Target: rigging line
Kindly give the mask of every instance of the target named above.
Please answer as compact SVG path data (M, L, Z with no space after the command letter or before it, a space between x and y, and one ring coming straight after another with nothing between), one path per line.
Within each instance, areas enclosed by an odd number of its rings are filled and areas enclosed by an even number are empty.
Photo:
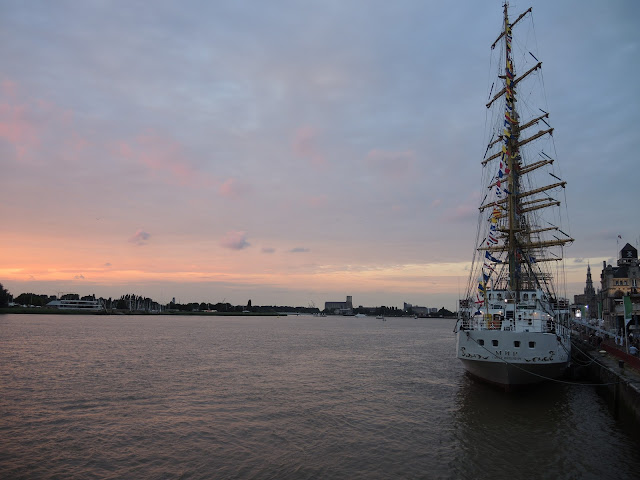
M597 361L595 357L592 357L584 351L579 348L574 344L572 342L572 348L576 350L583 355L588 358L592 358L590 362L586 364L580 366L586 366L590 364L595 362L596 363L600 366L607 368L605 365Z
M529 17L531 24L531 28L533 32L533 37L534 49L539 53L538 43L535 24L534 16L532 12ZM540 78L542 86L542 92L544 100L545 105L548 105L548 101L546 91L543 72L541 70L540 74Z
M572 362L574 364L581 367L587 367L593 364L594 363L598 363L594 360L596 359L591 359L591 360L585 363L581 362L576 359L573 359Z
M585 363L581 363L577 362L577 359L572 359L572 363L575 363L580 366L587 366L595 362L595 358L592 358L590 362ZM561 347L564 349L567 354L571 355L571 351L570 351L565 347L563 343L560 342ZM584 355L588 358L590 358L590 357L576 347L573 346L573 344L572 344L572 348L574 348Z
M539 61L535 56L534 54L529 51L529 54L537 61L535 62L539 62Z
M475 283L475 278L473 278L473 275L469 275L468 280L467 278L466 295L467 299L473 296L473 290ZM476 242L480 235L481 227L483 222L483 218L480 213L477 218L478 218L477 223L476 238ZM476 248L474 248L471 264L471 273L475 270L476 261L478 256L478 252Z

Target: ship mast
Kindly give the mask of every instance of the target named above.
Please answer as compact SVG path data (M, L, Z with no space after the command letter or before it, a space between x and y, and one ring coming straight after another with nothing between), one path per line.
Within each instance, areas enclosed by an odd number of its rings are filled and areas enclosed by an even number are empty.
M504 130L506 153L503 157L506 161L506 166L511 173L508 177L508 189L510 193L507 198L507 240L507 254L509 269L509 289L516 294L516 302L520 289L520 265L516 255L516 233L519 229L519 217L517 209L517 202L519 190L519 156L518 152L519 124L518 114L515 107L516 97L515 99L514 69L511 52L512 34L508 16L508 2L504 3L505 69L505 126Z
M555 160L543 151L539 152L540 158L523 157L524 147L544 136L553 134L553 130L547 121L549 114L543 110L521 121L519 110L527 111L527 105L517 109L516 91L520 82L541 68L542 63L532 54L537 63L516 78L512 49L512 28L530 12L531 7L510 23L508 12L509 3L505 1L502 32L491 47L492 51L501 39L504 43L504 60L499 63L499 76L504 86L485 106L498 111L498 122L486 149L482 166L486 168L491 161L495 162L491 171L498 173L487 178L491 195L486 195L480 207L480 212L490 211L484 237L476 251L484 252L482 267L478 267L479 278L477 303L488 307L487 284L492 277L492 288L509 292L507 297L518 304L521 292L538 288L544 291L544 296L550 299L556 298L550 270L541 264L562 260L562 251L558 256L552 251L574 241L571 237L541 215L543 209L560 206L560 201L550 196L550 191L565 187L566 182L547 170L557 181L553 183L540 179L538 170L553 164ZM539 129L537 133L524 133L543 122L548 129ZM504 96L504 102L500 106L495 102ZM490 153L491 148L497 148L497 153Z

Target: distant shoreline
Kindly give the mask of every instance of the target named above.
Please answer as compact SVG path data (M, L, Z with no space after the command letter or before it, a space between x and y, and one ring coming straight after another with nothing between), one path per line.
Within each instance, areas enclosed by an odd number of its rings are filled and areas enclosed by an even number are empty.
M257 316L264 316L268 317L279 316L297 316L301 315L318 316L310 313L305 313L285 312L281 313L275 312L216 312L194 311L167 311L157 312L135 311L114 311L110 312L104 311L94 311L63 309L40 307L5 307L0 309L0 315L5 314L38 315L80 315L103 316ZM456 319L456 315L452 316L420 317L420 319L429 320L443 318ZM388 316L389 319L398 318L409 318L413 315L403 315L399 316ZM345 315L323 315L322 318L331 317L342 317ZM374 318L376 317L368 314L367 318ZM349 318L353 318L353 316L345 316Z
M192 316L286 316L286 313L268 312L217 312L169 311L157 312L135 311L111 311L113 312L63 309L50 308L12 307L0 308L0 314L13 314L40 315L44 314L61 315L85 315L108 316L141 316L173 315Z

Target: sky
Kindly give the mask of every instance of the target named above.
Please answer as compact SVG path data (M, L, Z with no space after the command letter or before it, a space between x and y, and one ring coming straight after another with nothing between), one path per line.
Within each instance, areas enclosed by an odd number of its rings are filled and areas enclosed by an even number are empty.
M14 296L24 292L93 294L107 298L135 292L161 302L228 302L232 304L318 306L352 295L354 305L402 307L403 303L453 309L467 278L475 242L487 97L491 81L489 69L490 47L501 29L502 2L462 0L452 3L426 0L192 1L0 1L0 281ZM602 262L615 263L618 249L628 242L636 247L640 236L638 175L640 134L640 3L633 1L511 1L512 16L533 6L532 20L557 154L566 188L567 231L576 241L565 250L568 295L582 293L589 263L597 286Z

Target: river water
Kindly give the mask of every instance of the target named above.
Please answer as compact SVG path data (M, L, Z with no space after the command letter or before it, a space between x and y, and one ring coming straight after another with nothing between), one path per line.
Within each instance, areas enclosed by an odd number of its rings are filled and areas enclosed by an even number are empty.
M467 378L455 355L454 320L390 319L384 322L373 318L295 316L277 317L100 316L0 315L0 479L108 478L112 479L502 479L640 479L640 436L616 419L592 387L550 383L532 391L507 394Z

